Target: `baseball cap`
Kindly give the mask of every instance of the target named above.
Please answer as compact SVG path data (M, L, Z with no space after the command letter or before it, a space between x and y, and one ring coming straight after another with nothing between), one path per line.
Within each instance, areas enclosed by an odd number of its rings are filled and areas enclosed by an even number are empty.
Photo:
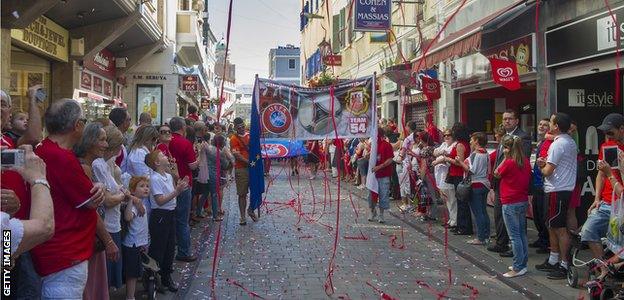
M622 126L624 126L624 116L620 114L616 113L612 113L608 115L603 119L602 125L598 126L597 128L603 131L607 131L612 129L614 128L618 128Z

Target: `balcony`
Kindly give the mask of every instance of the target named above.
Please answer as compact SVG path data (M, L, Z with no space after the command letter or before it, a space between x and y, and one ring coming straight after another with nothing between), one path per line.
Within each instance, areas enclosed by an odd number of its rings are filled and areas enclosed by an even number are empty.
M195 65L203 65L203 60L205 53L203 56L202 25L203 20L197 11L178 11L177 14L176 35L178 63L188 67Z

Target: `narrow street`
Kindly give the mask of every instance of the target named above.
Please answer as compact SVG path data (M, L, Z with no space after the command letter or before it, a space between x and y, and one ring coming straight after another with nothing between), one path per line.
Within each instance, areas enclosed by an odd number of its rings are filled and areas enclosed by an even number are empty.
M350 184L341 184L340 225L333 276L334 292L329 298L325 292L329 264L332 254L338 205L336 180L332 180L327 189L322 178L311 181L303 174L298 179L287 176L288 167L282 164L274 164L269 188L260 220L255 224L249 220L247 226L238 225L238 209L233 185L226 187L224 207L227 216L221 226L219 249L213 295L211 285L215 241L220 228L205 221L193 229L194 248L201 261L189 264L176 262L180 291L176 294L159 295L159 299L212 299L249 299L255 297L269 299L377 299L384 293L393 299L435 299L439 296L454 299L512 299L542 297L546 299L571 298L579 295L577 290L564 286L557 292L548 289L531 276L513 280L517 286L507 285L492 273L481 269L485 265L502 272L507 262L472 253L473 257L478 257L477 265L456 253L453 249L470 252L469 245L449 234L448 261L445 254L443 226L420 223L414 228L394 215L387 215L385 224L367 222L367 204L363 198L364 192L356 189ZM555 281L556 285L564 285L564 281Z

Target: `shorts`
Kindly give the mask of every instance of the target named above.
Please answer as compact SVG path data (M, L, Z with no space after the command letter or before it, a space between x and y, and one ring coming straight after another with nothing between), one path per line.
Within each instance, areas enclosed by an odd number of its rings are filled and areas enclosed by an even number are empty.
M83 292L86 285L88 274L88 262L86 260L78 264L68 268L46 276L42 277L42 295L41 299L83 299Z
M143 266L142 267L141 252L143 251L142 247L128 247L124 245L122 247L122 255L124 278L130 277L131 278L139 278L142 276Z
M593 210L588 216L581 230L581 240L584 242L601 242L601 238L606 237L607 232L610 219L611 205L601 202L598 208Z
M193 182L192 191L192 195L195 196L204 194L205 192L208 188L208 184L206 183L201 183L195 180Z
M546 198L549 202L549 212L548 217L547 224L549 228L567 228L567 211L570 204L572 193L571 191L559 191L557 192L546 193Z
M235 176L237 195L242 196L244 196L248 194L249 184L249 172L247 168L239 168L235 169Z

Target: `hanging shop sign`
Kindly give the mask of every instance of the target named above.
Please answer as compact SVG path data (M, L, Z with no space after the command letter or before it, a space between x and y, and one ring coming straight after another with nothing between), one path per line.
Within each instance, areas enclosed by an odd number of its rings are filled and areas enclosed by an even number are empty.
M199 79L198 76L194 75L183 75L185 76L181 76L182 84L181 83L182 89L182 91L189 92L197 92L198 90L198 83Z
M40 16L32 23L23 29L11 29L11 38L14 43L23 48L33 51L60 61L66 62L68 61L69 41L69 35L68 31L45 16Z
M427 77L422 77L422 90L423 94L427 97L428 100L433 100L440 99L441 95L440 85L440 81L436 79L431 78Z
M340 55L327 55L323 56L323 63L327 66L341 66L342 64L342 56Z
M104 49L96 53L94 57L85 59L84 62L84 67L91 71L111 80L115 78L115 69L116 71L114 54L110 50Z
M606 9L602 12L586 17L580 18L546 32L546 61L547 67L553 67L569 63L610 54L615 53L617 49L622 47L622 41L624 38L624 6L611 9L614 15L613 18ZM620 31L620 38L617 42L617 30ZM616 22L612 22L615 17Z
M391 8L392 0L355 0L355 7L354 16L355 22L354 27L354 31L362 31L366 32L375 31L384 31L391 30Z
M493 81L498 84L511 91L518 90L521 86L520 82L516 63L512 61L490 58L491 70Z

